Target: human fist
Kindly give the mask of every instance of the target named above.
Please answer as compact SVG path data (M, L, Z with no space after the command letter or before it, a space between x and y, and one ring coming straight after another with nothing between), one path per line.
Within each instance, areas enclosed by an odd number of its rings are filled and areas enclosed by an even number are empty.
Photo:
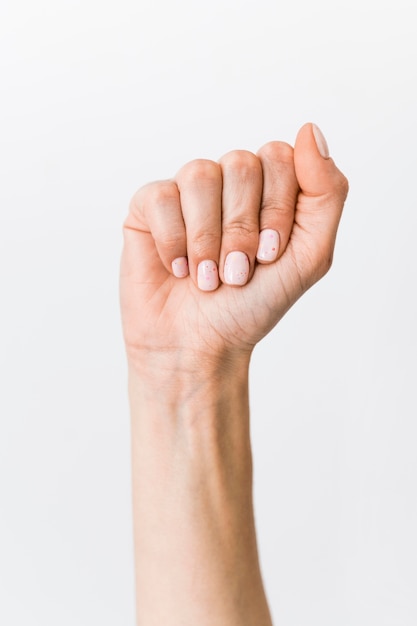
M327 272L331 264L337 229L348 188L347 180L329 157L326 143L317 126L306 124L298 133L294 148L282 142L269 142L255 154L245 151L231 151L218 161L195 160L182 167L173 179L149 184L139 190L133 198L124 227L125 244L122 259L121 290L123 325L129 357L149 352L217 353L227 348L250 350L269 331L302 293Z

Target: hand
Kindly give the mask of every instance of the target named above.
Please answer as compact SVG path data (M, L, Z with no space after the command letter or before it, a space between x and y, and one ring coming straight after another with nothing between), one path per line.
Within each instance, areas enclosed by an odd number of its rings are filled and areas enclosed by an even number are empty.
M140 189L133 197L124 227L124 246L121 269L121 295L123 326L129 361L137 364L149 355L163 354L175 364L186 355L196 359L250 353L257 342L266 335L299 297L330 268L337 229L348 188L347 180L328 156L326 142L317 127L307 123L298 133L294 148L282 142L267 143L256 155L245 151L231 151L217 162L202 160L193 161L183 167L173 180L152 183Z

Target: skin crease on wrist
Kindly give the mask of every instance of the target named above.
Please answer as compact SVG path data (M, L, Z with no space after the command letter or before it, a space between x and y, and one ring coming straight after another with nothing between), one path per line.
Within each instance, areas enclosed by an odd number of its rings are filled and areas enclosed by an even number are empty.
M124 227L124 247L121 266L121 302L123 327L129 367L129 393L132 422L132 455L137 617L139 626L173 625L268 626L272 624L263 588L258 558L252 500L252 465L249 426L248 375L250 357L255 344L271 330L295 301L330 269L337 230L348 188L346 179L329 156L327 143L318 127L308 123L300 129L294 147L274 140L256 152L231 151L216 162L199 159L184 165L173 179L145 185L134 195Z

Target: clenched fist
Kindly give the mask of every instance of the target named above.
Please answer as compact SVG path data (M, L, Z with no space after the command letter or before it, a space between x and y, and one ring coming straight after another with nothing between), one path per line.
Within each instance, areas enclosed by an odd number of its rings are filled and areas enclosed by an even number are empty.
M227 358L231 354L250 353L255 345L279 320L303 292L326 273L331 264L337 229L348 188L347 180L329 157L327 145L319 129L309 122L299 131L294 148L283 142L273 141L264 146L255 154L245 151L231 151L217 161L196 160L184 165L173 179L147 184L134 194L124 226L124 246L121 269L121 297L123 325L129 363L138 367L150 357L163 356L165 367L169 362L176 368L180 363L197 364L201 358Z

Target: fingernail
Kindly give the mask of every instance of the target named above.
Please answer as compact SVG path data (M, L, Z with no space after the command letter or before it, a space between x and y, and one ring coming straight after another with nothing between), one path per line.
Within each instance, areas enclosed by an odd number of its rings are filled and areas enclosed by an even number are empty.
M243 285L247 282L249 274L249 261L247 256L245 253L238 251L233 251L228 254L225 261L224 270L224 278L226 283L230 285Z
M189 273L188 262L186 257L178 257L171 263L173 273L175 277L182 278L186 277Z
M328 159L330 155L328 146L325 138L323 134L317 125L312 124L312 128L316 143L318 150L323 158Z
M258 251L256 256L259 261L273 261L277 258L279 250L279 236L278 232L272 229L265 229L260 232Z
M198 287L204 291L211 291L216 289L219 284L219 280L217 264L211 260L206 260L199 263L198 267L197 278Z

